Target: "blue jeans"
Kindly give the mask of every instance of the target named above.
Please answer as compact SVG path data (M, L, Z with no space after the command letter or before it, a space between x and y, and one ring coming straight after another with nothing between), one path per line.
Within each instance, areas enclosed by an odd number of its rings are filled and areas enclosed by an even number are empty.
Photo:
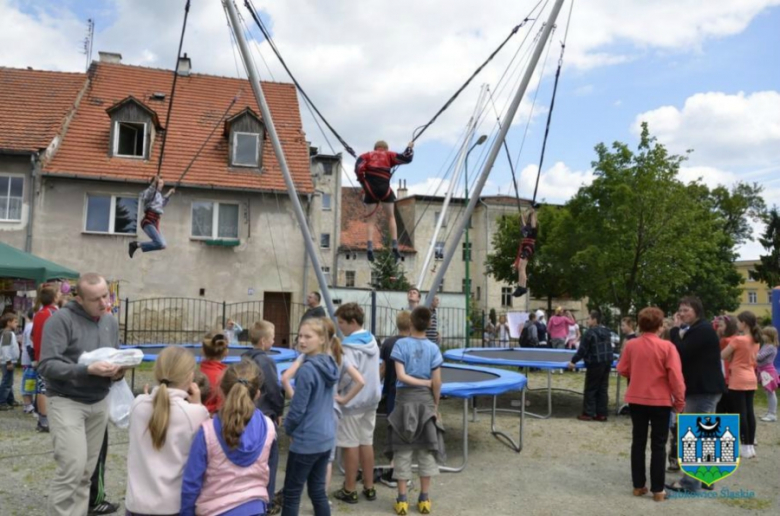
M163 236L154 224L147 224L142 228L144 232L151 240L150 242L142 242L138 245L143 252L147 252L161 250L166 248L166 242Z
M721 398L722 394L692 394L686 396L686 401L684 413L688 413L699 414L697 413L708 414L715 413L717 405ZM684 475L680 481L680 485L690 491L699 491L701 488L701 482L697 479ZM678 432L684 430L678 428Z
M312 454L301 454L290 451L288 457L284 487L284 500L282 512L282 516L298 516L304 484L308 486L308 494L314 507L314 516L330 516L331 512L325 488L327 467L330 454L330 451Z
M275 493L276 473L277 474L279 459L279 450L278 439L275 439L271 447L268 463L269 469L269 480L267 488L269 496L269 506L273 502Z
M14 381L14 370L8 370L4 364L2 364L3 370L2 381L0 381L0 405L6 405L14 406L15 400L13 391Z

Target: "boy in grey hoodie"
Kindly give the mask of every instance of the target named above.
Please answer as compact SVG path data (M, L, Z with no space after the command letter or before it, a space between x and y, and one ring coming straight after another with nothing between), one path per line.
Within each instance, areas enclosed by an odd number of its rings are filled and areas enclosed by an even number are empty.
M141 195L141 200L143 204L144 216L141 222L142 229L149 237L152 241L139 243L138 241L131 241L129 244L129 255L131 259L139 248L144 252L148 252L166 249L166 242L160 230L159 224L162 215L171 195L175 192L175 188L170 188L164 196L162 190L164 186L164 180L156 175L151 181L150 185Z
M364 378L364 387L351 401L342 407L343 416L337 430L337 446L342 448L345 472L344 487L335 494L335 498L351 504L358 503L357 483L358 463L362 466L364 487L363 494L369 500L376 500L373 475L374 464L373 436L375 425L377 407L381 398L381 386L379 370L379 348L376 340L371 333L363 329L364 311L355 303L348 303L339 307L335 314L339 328L345 337L342 343L344 353ZM338 387L339 394L344 395L352 389L352 378L345 375Z

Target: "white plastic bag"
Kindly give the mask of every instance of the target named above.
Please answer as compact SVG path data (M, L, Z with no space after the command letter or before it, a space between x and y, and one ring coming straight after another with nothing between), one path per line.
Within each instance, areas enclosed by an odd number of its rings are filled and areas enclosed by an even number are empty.
M108 394L109 419L113 424L119 428L126 429L129 425L129 420L132 404L134 400L134 396L129 386L126 381L123 379L113 383Z
M139 349L117 349L108 347L104 347L88 352L83 353L78 360L79 364L88 365L97 362L105 361L111 364L123 367L134 367L139 365L143 359L143 352Z

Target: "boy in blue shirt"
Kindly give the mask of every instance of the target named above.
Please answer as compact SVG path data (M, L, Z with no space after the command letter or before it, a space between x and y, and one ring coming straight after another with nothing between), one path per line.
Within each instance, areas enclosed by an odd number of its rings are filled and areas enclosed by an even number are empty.
M440 369L443 360L439 347L425 337L431 321L431 311L426 307L416 307L411 315L412 331L411 336L397 341L390 356L394 360L397 379L395 408L388 418L390 427L389 453L393 458L398 491L398 496L394 506L397 515L407 515L409 507L407 496L407 480L411 479L413 454L418 462L421 488L417 506L420 514L430 514L431 504L429 493L431 477L439 474L438 464L444 456L443 431L439 423L438 408L442 382Z

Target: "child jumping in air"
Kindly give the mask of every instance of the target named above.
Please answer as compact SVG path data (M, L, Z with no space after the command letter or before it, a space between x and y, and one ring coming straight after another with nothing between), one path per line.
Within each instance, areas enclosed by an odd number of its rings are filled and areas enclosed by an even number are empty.
M391 241L392 251L396 261L401 260L398 244L397 227L394 214L394 204L396 197L390 185L393 167L398 165L412 163L414 142L410 142L403 153L389 152L389 146L384 140L376 141L373 151L362 154L356 161L355 170L358 180L364 191L364 203L372 210L367 219L367 256L369 261L374 261L373 244L373 236L377 207L372 205L381 204L387 217Z
M513 265L518 273L518 286L512 294L513 297L520 297L527 293L527 274L526 270L528 263L533 256L535 249L535 245L538 233L537 216L533 206L529 211L527 219L521 212L521 220L522 226L521 231L522 237L518 251L517 257Z
M155 176L151 181L150 185L141 195L141 200L143 204L144 216L141 222L142 229L149 237L152 241L146 242L131 241L129 244L129 255L131 259L139 248L144 252L148 252L166 249L166 242L160 230L159 224L162 215L171 195L175 192L175 188L170 188L164 196L162 190L164 186L164 181L160 176Z

